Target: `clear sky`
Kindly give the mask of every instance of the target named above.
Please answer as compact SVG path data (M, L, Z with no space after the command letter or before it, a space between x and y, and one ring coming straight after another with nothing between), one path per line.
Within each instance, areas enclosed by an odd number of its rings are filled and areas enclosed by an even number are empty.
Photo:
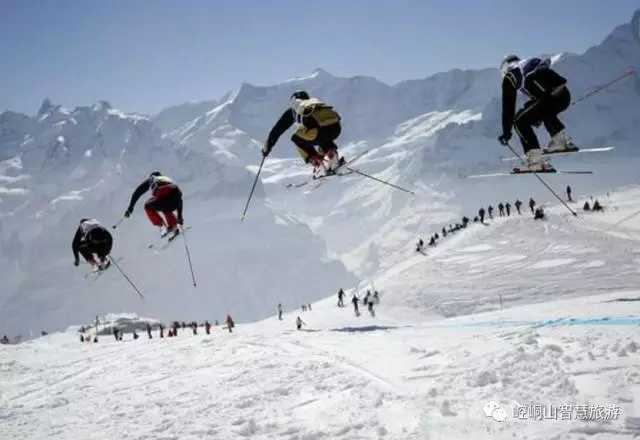
M262 85L274 84L295 76L303 76L319 66L337 76L363 75L374 76L388 83L421 77L453 68L497 67L505 54L512 53L524 55L564 51L581 52L603 40L617 25L629 22L634 10L640 7L640 0L200 0L0 0L0 110L8 109L34 114L45 96L64 106L89 105L103 98L127 112L154 112L166 106L193 100L215 99L244 82Z

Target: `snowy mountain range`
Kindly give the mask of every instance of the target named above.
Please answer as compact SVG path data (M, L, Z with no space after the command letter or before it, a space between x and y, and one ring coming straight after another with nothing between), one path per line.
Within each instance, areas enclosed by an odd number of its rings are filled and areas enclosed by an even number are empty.
M0 322L13 331L51 329L109 312L134 312L160 319L218 319L229 311L239 322L263 318L275 312L278 301L291 308L333 294L339 287L368 286L372 280L393 277L395 267L406 259L418 235L427 235L490 203L533 196L542 203L552 199L532 176L478 182L459 178L462 173L508 169L513 163L499 161L510 152L499 145L499 76L497 68L478 70L455 70L390 86L370 77L338 78L319 68L310 75L267 87L244 84L219 99L176 105L150 116L123 114L105 101L68 111L45 100L35 117L6 111L0 115L0 274ZM574 106L562 117L573 140L585 147L615 145L614 152L554 159L557 168L594 169L596 176L580 177L551 176L548 181L561 192L568 183L582 194L636 182L640 131L640 83L633 74ZM136 185L156 168L176 178L185 193L185 221L194 228L187 236L199 284L192 288L183 244L177 243L157 256L147 246L158 240L139 203L133 217L115 229L114 255L123 256L121 266L148 296L142 303L115 270L91 285L83 278L83 271L72 266L70 242L80 217L96 216L109 226L119 220ZM356 163L359 170L414 190L416 197L358 176L332 180L310 192L287 189L286 184L308 178L310 171L302 165L285 134L266 163L246 221L238 221L260 158L259 149L268 132L287 105L289 95L300 88L334 105L343 117L344 131L340 139L341 151L347 158L361 151L372 150ZM574 100L640 65L640 52L629 25L622 25L598 45L581 54L557 54L553 58L556 69L567 76Z
M32 117L11 113L1 114L0 124L2 135L0 165L0 260L2 284L0 318L6 328L19 332L59 328L105 311L124 312L140 310L151 316L167 320L216 320L231 312L239 322L257 319L274 310L279 302L300 304L321 298L338 283L353 283L355 279L340 262L328 256L325 244L303 224L290 216L274 214L265 202L262 185L257 186L249 221L238 221L254 176L242 167L222 164L212 156L173 142L151 121L143 117L123 114L105 102L69 110L50 104L46 99L38 114ZM114 268L93 284L85 278L88 267L74 268L71 241L81 217L97 217L109 229L121 219L134 188L157 168L180 182L185 198L185 222L193 227L193 235L186 235L197 280L193 288L184 245L178 241L169 249L155 253L147 246L161 243L158 233L145 217L142 200L138 202L133 216L114 229L114 257L125 257L119 265L148 299L142 301Z

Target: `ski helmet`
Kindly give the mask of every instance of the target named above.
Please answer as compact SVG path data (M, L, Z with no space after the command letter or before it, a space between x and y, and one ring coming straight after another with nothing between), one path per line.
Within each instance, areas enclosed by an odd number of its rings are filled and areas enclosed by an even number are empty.
M520 58L516 55L511 54L511 55L506 56L503 60L500 67L500 71L501 77L505 78L504 77L509 69L513 67L516 62L520 61Z
M299 99L303 100L307 100L310 99L310 95L305 91L299 90L301 91L297 91L292 94L290 100Z
M151 177L157 176L161 176L162 174L162 173L158 171L155 171L151 173L150 176Z

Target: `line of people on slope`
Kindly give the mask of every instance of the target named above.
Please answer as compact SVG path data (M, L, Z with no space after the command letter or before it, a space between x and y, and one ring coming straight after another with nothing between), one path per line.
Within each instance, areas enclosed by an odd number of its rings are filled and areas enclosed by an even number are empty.
M442 227L442 238L446 237L468 227L470 220L467 216L463 216L460 223L450 224L446 227ZM483 206L478 210L478 215L473 218L473 223L479 223L486 224L485 220L487 213L490 219L494 219L494 210L493 206L489 205L486 211ZM546 216L542 207L536 207L536 203L534 199L530 197L529 202L529 206L535 220L544 219ZM507 217L511 215L511 204L502 202L498 203L499 217ZM441 237L437 232L429 238L428 246L432 247L436 246L438 241ZM416 252L425 253L425 242L420 236L416 246ZM522 215L521 207L523 203L519 198L514 204L516 208L518 215Z
M367 308L371 316L375 317L375 309L374 307L380 303L380 299L378 291L374 289L373 293L369 290L366 291L366 295L362 300L363 303ZM354 312L357 317L361 315L359 307L360 299L357 293L353 293L352 297L351 302L354 308ZM341 308L345 307L344 301L345 293L342 287L338 292L338 299L337 306Z
M98 342L98 336L113 335L116 341L122 341L125 334L130 333L133 340L137 340L139 337L138 331L145 330L149 339L153 339L152 331L157 329L159 338L165 338L165 330L167 327L162 323L155 324L141 322L133 324L128 324L124 327L116 325L104 325L102 330L95 331L99 325L97 322L94 326L82 326L78 331L81 342ZM166 338L176 337L180 329L184 330L188 328L192 331L193 335L198 335L198 327L202 327L207 335L211 334L212 328L220 326L217 319L213 325L207 320L200 324L195 321L189 323L183 322L173 321L166 332ZM223 328L227 330L231 333L236 324L230 315L227 315Z

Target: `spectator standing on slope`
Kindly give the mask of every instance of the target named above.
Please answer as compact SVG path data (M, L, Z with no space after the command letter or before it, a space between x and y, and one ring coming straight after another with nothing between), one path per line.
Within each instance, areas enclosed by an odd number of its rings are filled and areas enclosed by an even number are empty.
M515 206L519 215L521 215L521 207L522 203L518 198L515 203Z
M345 294L342 288L340 288L338 292L338 304L337 302L338 307L344 307L344 303L343 301Z
M360 316L359 309L359 298L358 298L355 293L352 298L352 303L354 307L354 312L356 316Z

